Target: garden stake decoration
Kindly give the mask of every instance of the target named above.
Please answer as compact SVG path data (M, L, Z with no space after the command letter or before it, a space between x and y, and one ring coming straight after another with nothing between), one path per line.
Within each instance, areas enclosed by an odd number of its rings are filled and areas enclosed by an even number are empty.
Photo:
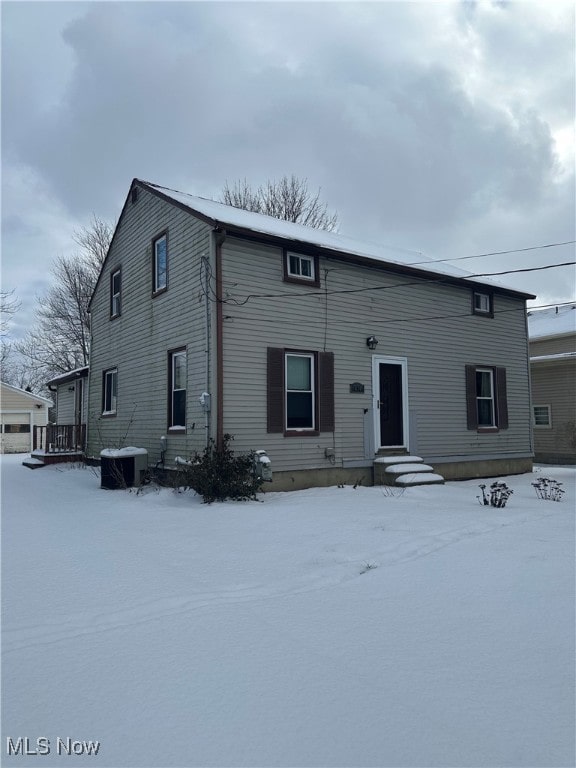
M563 484L553 479L544 478L544 477L531 484L535 489L538 498L545 500L550 500L559 502L565 492L561 487Z
M508 499L512 494L513 490L509 488L505 483L497 481L491 484L489 497L485 492L486 485L484 484L479 485L482 492L482 497L478 496L476 497L481 505L483 505L501 508L505 507Z

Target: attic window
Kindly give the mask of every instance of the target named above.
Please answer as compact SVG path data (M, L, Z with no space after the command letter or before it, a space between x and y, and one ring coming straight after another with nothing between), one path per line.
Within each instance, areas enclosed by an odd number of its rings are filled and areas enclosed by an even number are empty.
M318 257L288 251L284 251L283 258L284 262L283 267L284 281L301 283L319 287L318 270Z
M475 314L490 317L494 317L493 306L493 295L488 292L473 292L472 299L472 312Z

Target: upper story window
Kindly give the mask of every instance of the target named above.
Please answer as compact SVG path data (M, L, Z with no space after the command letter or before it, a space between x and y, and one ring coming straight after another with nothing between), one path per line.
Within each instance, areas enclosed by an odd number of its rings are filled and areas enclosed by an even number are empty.
M119 268L111 273L110 282L110 317L115 318L121 314L121 270Z
M494 314L493 309L493 295L488 292L478 292L474 291L472 295L472 308L473 314L489 317L493 317Z
M114 368L103 372L102 408L102 415L105 416L115 415L117 411L118 368Z
M318 257L288 251L284 251L283 257L284 261L284 281L291 282L303 283L315 286L319 286L318 266Z
M153 240L153 294L166 290L167 286L168 262L168 236L166 231Z
M169 353L169 403L168 428L172 430L185 430L186 426L186 403L187 381L187 371L186 350L183 348Z

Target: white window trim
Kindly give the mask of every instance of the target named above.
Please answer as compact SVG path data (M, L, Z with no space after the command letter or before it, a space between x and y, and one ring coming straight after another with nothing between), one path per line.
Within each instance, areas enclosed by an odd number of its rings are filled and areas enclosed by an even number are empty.
M476 374L481 373L490 373L490 382L491 396L489 397L476 395L477 419L479 429L488 429L497 427L496 416L496 400L495 383L494 370L490 368L480 368L476 368ZM491 424L480 424L478 402L481 400L489 400L491 403Z
M102 415L115 415L117 412L117 397L118 381L118 368L112 368L104 371L103 384L104 390L104 394L103 401L104 399ZM116 398L114 404L114 408L108 410L106 409L107 387L107 381L109 376L111 377L116 376Z
M307 353L285 352L284 390L285 412L285 432L313 432L317 430L316 421L316 399L317 397L315 375L315 355L312 353ZM312 426L308 427L294 427L288 426L288 396L289 392L311 392L312 396ZM289 357L304 357L310 360L310 376L311 390L289 390L287 384L288 370L288 366L287 362Z
M187 387L176 388L174 385L175 379L175 365L177 357L184 357L186 369L186 378L187 376L187 364L186 349L182 349L170 353L171 367L171 378L170 401L170 421L169 430L174 431L186 431L186 424L180 425L174 424L174 393L182 391L187 392Z
M396 446L399 448L405 448L410 451L409 416L410 412L409 405L408 378L408 358L404 357L377 355L372 355L372 385L373 401L372 405L374 437L372 438L374 443L373 450L375 455L382 446L381 444L380 421L380 416L379 409L377 404L379 399L379 381L380 371L379 367L380 363L398 365L401 367L402 377L402 401L403 411L402 415L403 427L403 435L404 441L402 446ZM392 446L384 446L388 449Z
M541 429L552 429L551 406L549 405L532 405L532 421L534 428ZM546 424L537 424L535 414L536 409L546 409L547 415L547 420L548 420Z
M316 278L315 271L315 259L310 256L298 253L287 251L286 254L286 274L290 277L300 280L304 280L312 282L315 282ZM300 270L302 261L309 262L310 266L311 275L305 275L300 272L293 272L291 269L291 257L298 259L298 263Z
M112 272L111 277L111 317L113 318L118 317L121 313L121 269L119 268ZM115 294L114 289L114 279L117 275L119 279L119 285L118 290Z
M156 293L165 290L167 287L168 259L167 234L165 233L154 240L153 244L154 252L154 273L153 277L154 283L154 293ZM161 242L165 243L166 260L164 276L164 283L160 286L159 284L158 255L158 246Z
M475 314L488 315L492 314L492 298L491 294L483 292L475 291L473 294L473 305ZM487 308L483 308L481 305L483 299L485 299L487 304ZM476 303L478 298L480 301L480 306Z

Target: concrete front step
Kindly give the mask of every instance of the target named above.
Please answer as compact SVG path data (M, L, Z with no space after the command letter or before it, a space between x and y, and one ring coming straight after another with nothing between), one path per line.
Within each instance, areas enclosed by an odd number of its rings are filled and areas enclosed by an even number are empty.
M374 485L395 485L404 487L418 485L439 484L444 482L444 477L434 472L433 467L424 463L422 458L418 456L402 455L378 456L374 461Z
M440 475L432 472L420 472L401 475L395 477L395 484L399 486L415 486L437 484L444 484L445 482L444 478Z
M399 475L410 473L433 472L433 467L423 463L411 463L407 462L405 463L399 463L386 466L385 472L388 474Z

